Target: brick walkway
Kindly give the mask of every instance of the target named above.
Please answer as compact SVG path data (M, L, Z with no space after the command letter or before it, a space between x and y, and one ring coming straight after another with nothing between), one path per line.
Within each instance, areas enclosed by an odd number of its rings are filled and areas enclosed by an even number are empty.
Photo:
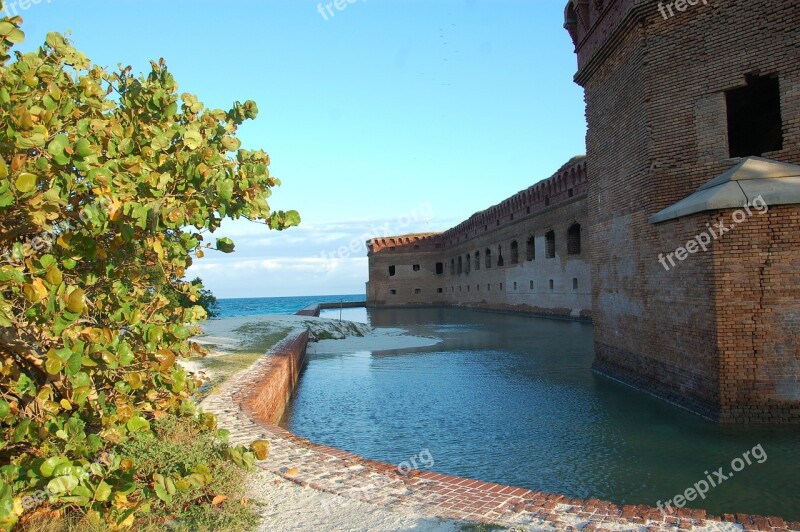
M579 530L588 531L611 530L687 530L732 531L737 530L800 531L800 522L788 523L779 518L743 515L707 516L705 511L684 509L674 516L664 517L658 509L646 506L621 506L593 499L582 500L429 472L412 472L407 476L400 475L394 466L366 459L347 452L312 443L271 424L258 420L258 415L243 408L247 395L260 386L270 373L271 356L267 356L223 385L217 394L208 397L201 403L205 411L216 413L220 426L231 430L231 443L246 444L256 439L268 439L271 445L270 456L257 466L299 484L337 495L336 503L345 506L353 499L377 505L411 508L424 515L455 520L514 526L523 526L538 530ZM276 349L289 344L283 342Z

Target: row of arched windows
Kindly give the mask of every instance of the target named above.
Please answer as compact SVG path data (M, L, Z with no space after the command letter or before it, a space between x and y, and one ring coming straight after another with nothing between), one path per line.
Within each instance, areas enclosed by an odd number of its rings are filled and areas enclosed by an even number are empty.
M503 251L503 245L499 244L496 249L496 259L493 259L493 251L491 247L487 247L482 253L479 249L473 253L450 259L450 271L451 275L469 274L473 264L475 271L480 271L482 267L488 270L495 266L504 268L505 262ZM581 225L575 222L568 228L566 238L567 255L581 255ZM556 258L556 232L551 230L544 234L545 242L545 258ZM536 236L531 234L525 241L525 261L536 261ZM516 239L510 243L509 260L509 265L516 265L520 263L520 244Z

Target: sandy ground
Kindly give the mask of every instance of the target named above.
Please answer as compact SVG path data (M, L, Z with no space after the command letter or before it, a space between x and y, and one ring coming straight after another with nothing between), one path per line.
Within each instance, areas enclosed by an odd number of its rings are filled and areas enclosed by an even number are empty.
M426 517L409 509L390 510L384 507L372 505L356 500L347 499L330 494L303 487L261 470L250 478L249 488L250 496L264 504L259 513L263 520L258 530L263 531L375 532L390 531L451 532L462 530L460 524L435 518Z
M266 471L257 469L248 480L248 497L260 503L259 513L263 520L258 531L296 531L344 532L393 531L452 532L461 530L460 524L424 516L414 510L405 508L392 510L300 486ZM435 345L441 339L410 336L403 329L389 328L374 329L363 324L314 317L263 315L210 320L203 325L204 335L194 340L213 348L209 356L219 356L234 351L247 341L250 335L266 334L284 329L298 330L309 329L313 338L328 338L308 344L308 356L369 351L379 351ZM183 362L187 369L195 371L202 367L198 361L190 360ZM207 376L214 376L205 370Z

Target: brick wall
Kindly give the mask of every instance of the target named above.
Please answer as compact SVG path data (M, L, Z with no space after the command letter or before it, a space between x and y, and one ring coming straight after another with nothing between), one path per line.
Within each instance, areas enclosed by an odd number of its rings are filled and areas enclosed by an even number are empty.
M653 214L691 194L700 185L740 162L729 158L725 91L745 85L746 74L779 76L785 149L762 156L791 163L800 163L800 7L796 1L730 0L699 3L664 20L655 1L605 0L602 13L594 13L596 2L580 3L592 25L574 32L579 65L576 81L585 87L588 126L587 151L589 174L588 212L591 232L592 304L596 343L596 366L599 370L715 419L752 422L797 420L798 345L792 331L800 305L796 289L798 241L782 224L797 230L796 208L780 208L748 229L722 238L709 253L696 255L667 272L658 261L658 254L672 251L705 229L707 222L727 213L703 213L653 226L648 220Z
M292 334L280 343L270 352L269 357L263 361L253 375L248 376L253 384L242 402L242 406L249 412L254 413L256 418L270 423L277 424L283 415L292 393L296 387L305 359L306 349L308 342L308 331L297 334Z
M587 319L591 316L591 280L588 260L590 241L588 229L586 163L582 156L566 164L553 176L472 217L461 224L441 234L381 238L369 242L369 278L367 297L369 306L401 306L452 305L527 312ZM551 258L547 253L547 235L553 233L554 253ZM573 231L573 242L580 240L580 249L568 249L570 227ZM531 257L528 247L531 240L535 249ZM486 261L488 249L491 257L488 267ZM441 273L437 273L437 263L441 265ZM516 242L516 257L513 251Z

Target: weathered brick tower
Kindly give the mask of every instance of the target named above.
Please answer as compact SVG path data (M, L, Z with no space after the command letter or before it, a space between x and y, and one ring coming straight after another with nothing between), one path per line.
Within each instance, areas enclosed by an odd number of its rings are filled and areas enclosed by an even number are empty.
M576 45L578 61L577 83L584 87L587 111L588 211L591 236L592 301L597 370L716 420L727 422L800 422L800 168L800 77L800 0L571 0L567 6L565 26Z

